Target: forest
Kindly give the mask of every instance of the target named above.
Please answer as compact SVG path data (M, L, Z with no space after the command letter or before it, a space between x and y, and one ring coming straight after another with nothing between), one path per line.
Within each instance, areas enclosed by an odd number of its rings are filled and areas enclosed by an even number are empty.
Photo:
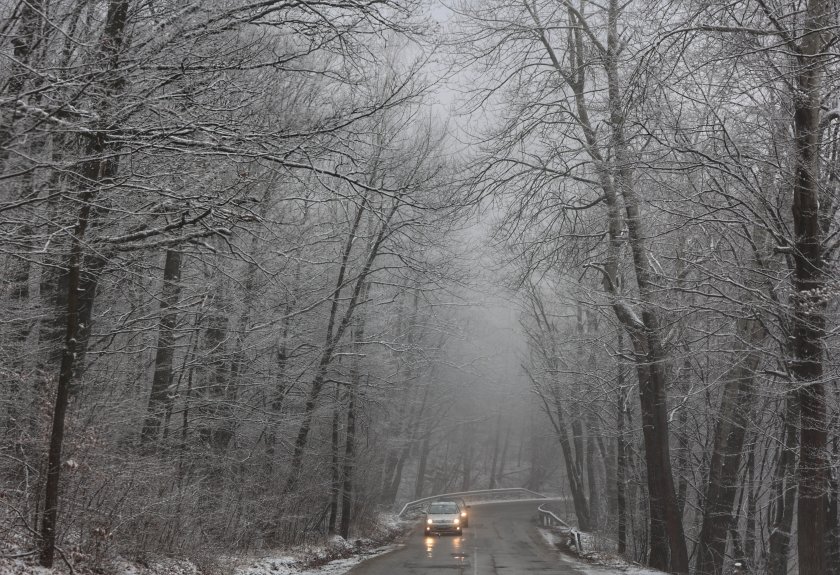
M840 307L840 0L70 0L2 0L0 10L0 556L22 553L44 567L68 565L69 551L95 565L118 557L175 556L201 561L328 538L363 536L403 502L439 493L520 486L565 497L578 528L614 543L616 554L671 574L727 574L737 560L749 574L840 574Z

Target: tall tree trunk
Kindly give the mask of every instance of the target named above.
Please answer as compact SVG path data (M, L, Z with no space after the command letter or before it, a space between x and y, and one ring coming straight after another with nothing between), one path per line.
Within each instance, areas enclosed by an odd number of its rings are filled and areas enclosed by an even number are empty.
M572 417L570 437L566 411L564 405L565 399L562 395L557 379L559 370L556 336L556 327L547 314L542 299L536 289L531 289L529 301L535 319L547 343L540 346L539 352L549 371L545 390L527 368L523 368L539 398L543 404L544 410L551 423L560 446L566 471L566 475L572 497L579 528L584 531L592 530L592 516L589 502L586 495L584 467L585 454L583 444L583 433L579 416ZM580 309L576 317L579 335L582 330Z
M500 441L502 417L500 411L497 417L496 427L494 437L493 444L491 468L490 471L488 489L496 489L496 473L498 462L498 458L500 446Z
M617 381L618 387L617 408L616 421L617 419L616 476L617 520L617 535L618 553L623 556L627 550L627 506L626 502L627 446L625 438L625 414L628 408L627 403L627 391L624 384L624 377L622 367L618 364L618 376ZM619 334L619 350L622 350L621 336Z
M797 91L792 99L794 106L795 172L792 209L795 239L793 257L795 265L794 274L792 349L795 358L791 365L799 401L801 429L800 433L799 484L797 508L797 540L800 575L824 575L826 571L827 496L829 481L828 476L826 414L826 396L823 372L822 350L825 327L825 293L823 235L821 224L819 163L820 147L823 63L827 37L826 27L833 25L832 2L828 0L808 0L804 21L804 29L798 55Z
M769 575L787 575L790 543L797 489L797 479L794 473L796 465L796 452L798 444L798 431L800 412L798 397L791 391L786 397L784 409L783 440L774 476L771 500L770 517L769 555L767 561Z
M344 462L342 472L341 514L340 535L345 539L349 538L353 497L353 477L356 466L356 449L355 444L356 422L356 400L360 381L360 377L356 376L356 381L352 383L348 391L348 400L346 426Z
M696 571L698 575L716 575L722 572L727 542L727 532L733 519L733 504L738 489L737 480L743 454L743 448L746 430L754 400L754 379L760 356L758 349L767 332L759 319L738 319L736 331L736 350L739 357L724 377L724 388L714 433L713 450L704 495L702 525L697 550Z
M744 541L744 554L748 565L748 569L752 569L755 564L756 521L758 498L755 480L755 470L756 466L755 457L757 438L754 437L750 443L747 462L747 478L745 488L748 492L746 519Z
M52 567L55 550L62 448L63 444L65 421L75 360L78 329L78 320L80 269L82 258L82 243L88 224L93 191L86 191L81 194L82 207L73 234L68 273L66 320L66 332L53 412L46 481L44 511L41 529L41 546L40 564L45 567Z
M423 497L425 481L427 471L428 459L430 452L430 441L431 433L427 430L424 434L421 446L414 491L414 498L419 499Z
M82 166L80 173L81 190L79 197L80 208L71 239L70 252L67 269L67 294L65 335L52 418L45 490L44 509L40 533L41 539L40 564L45 567L52 567L54 560L58 514L58 505L65 421L77 356L82 350L78 345L80 331L79 316L82 304L80 291L83 286L84 236L91 223L92 203L97 191L96 186L114 176L117 166L115 158L109 158L105 152L111 145L107 143L105 131L100 131L90 136L86 151L89 158ZM109 0L105 24L100 43L101 54L109 73L117 69L127 21L129 4L127 0ZM99 103L102 110L106 110L110 100L120 89L122 82L120 76L107 78L105 82L105 100Z
M399 452L389 480L386 482L382 502L386 504L393 504L397 497L402 480L402 476L404 468L410 454L413 449L416 442L419 425L425 413L430 391L430 387L426 386L423 391L422 399L417 409L412 413L412 417L408 420L403 434L408 434L405 438L405 443Z
M338 276L333 294L324 347L310 387L310 392L304 408L304 416L299 428L295 442L290 466L291 470L283 492L289 494L294 492L299 482L301 466L316 406L337 345L352 322L357 305L362 301L360 297L380 248L388 233L390 223L400 205L400 198L395 196L388 211L379 224L379 231L369 246L364 264L355 281L353 291L341 320L336 327L340 296L345 283L344 279L359 223L365 210L366 202L358 208L354 222L345 244Z
M328 526L328 534L332 535L336 533L336 526L338 517L339 505L339 497L341 490L341 474L339 454L339 445L340 441L339 426L340 413L339 394L338 386L336 384L335 399L331 428L331 481Z
M288 297L284 306L282 326L280 338L277 348L277 373L274 378L275 382L274 388L269 391L269 401L270 413L265 440L267 469L269 476L273 466L277 435L277 429L288 389L286 382L286 372L288 364L290 323L291 323L290 315L293 307L293 299ZM300 266L297 267L296 279L299 278Z
M174 332L177 320L177 307L180 288L179 283L181 272L181 251L171 248L166 253L163 276L163 284L160 305L161 317L159 321L157 345L152 386L145 419L141 434L141 443L148 443L155 440L159 435L162 419L172 403L170 389L172 382L174 347Z
M350 380L350 384L347 390L347 403L344 457L342 470L340 534L345 539L349 538L352 515L352 507L354 491L354 475L357 464L356 457L356 403L360 392L362 377L361 369L362 351L362 345L365 336L366 318L365 314L356 317L353 332L353 343L354 355ZM370 286L370 282L366 282L363 287L361 296L362 300L366 300Z
M474 441L471 424L466 424L462 438L462 478L461 491L465 492L470 490L472 486L472 472L474 456L473 441Z
M591 531L591 521L589 503L586 497L584 481L581 468L578 464L580 458L575 454L581 452L574 448L569 436L566 421L566 415L559 397L553 397L551 402L541 392L538 396L543 403L544 409L551 422L563 456L567 480L571 493L576 516L579 528L583 531ZM524 370L537 390L537 382L528 369Z
M598 530L600 522L601 500L600 486L598 479L599 473L597 467L598 458L597 455L597 440L596 435L598 428L594 415L589 414L587 427L586 448L586 466L587 486L589 498L589 506L591 527Z
M502 487L505 469L505 465L507 460L508 450L510 443L510 439L512 428L509 422L506 429L504 442L496 475L497 475L496 484L497 486Z
M667 398L666 364L669 358L664 346L653 294L652 271L640 206L633 180L633 162L625 132L624 102L618 64L624 46L618 31L618 24L624 5L618 0L609 0L606 17L607 39L606 46L597 46L606 77L610 136L606 153L602 148L604 143L589 119L586 87L590 52L584 45L584 30L591 30L583 15L567 3L566 8L571 25L569 31L568 56L559 57L555 52L534 9L526 1L525 5L536 26L535 31L560 78L572 89L575 98L576 120L583 133L608 209L608 240L603 282L605 290L611 297L616 316L631 336L637 367L650 507L650 529L651 549L649 563L652 567L678 574L687 574L689 570L686 542L672 473ZM622 234L626 226L641 314L637 314L622 298L621 287L618 281L618 258L623 243ZM560 61L572 62L572 72L567 72ZM620 200L625 204L622 218Z
M830 527L827 534L827 545L829 550L828 563L828 573L840 573L840 469L835 467L831 470L830 477L830 490L828 514L828 520ZM833 450L833 457L836 462L840 454L840 438L836 435L838 428L837 423L839 418L835 418L835 424L833 427L835 434L832 440Z

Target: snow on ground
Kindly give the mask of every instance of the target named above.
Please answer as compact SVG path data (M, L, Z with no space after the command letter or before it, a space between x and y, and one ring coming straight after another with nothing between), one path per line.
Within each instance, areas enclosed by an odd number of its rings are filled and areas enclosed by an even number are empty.
M305 563L300 560L290 556L269 556L258 559L236 570L235 575L342 575L359 563L365 560L391 551L401 546L400 544L390 544L370 550L365 553L331 561L318 566L306 567Z
M335 551L336 540L325 546L309 547L304 552L293 555L270 555L245 561L239 560L240 566L232 571L234 575L342 575L359 563L372 557L383 554L398 548L400 544L390 544L361 551L346 550L355 554L343 558L330 560L331 553ZM187 561L162 560L158 562L149 562L143 566L119 559L100 572L112 573L118 575L199 575L199 569L193 564ZM0 575L58 575L66 573L65 567L57 560L56 569L44 569L21 559L1 559L0 564ZM77 574L91 572L77 565Z
M618 557L604 552L584 552L580 559L575 561L569 559L569 563L574 563L574 567L587 575L665 575L660 571L640 566ZM568 549L567 543L569 535L558 530L539 527L538 530L548 545L555 548ZM591 534L581 533L582 546L584 550L596 548Z
M235 575L343 575L362 561L394 550L404 545L400 543L379 544L369 539L358 539L351 543L338 536L321 545L303 547L250 558L228 558L222 562L237 567L212 571L231 573ZM141 565L123 560L112 561L108 567L92 570L86 565L76 565L76 574L105 573L116 575L199 575L200 569L193 563L183 560L162 559ZM580 560L570 556L565 559L578 570L588 575L663 575L662 572L635 565L606 552L589 551ZM56 569L45 569L32 564L34 557L0 559L0 575L67 575L67 569L57 560ZM539 528L539 532L548 545L554 548L566 548L569 535L556 529ZM407 524L394 517L380 517L380 525L392 538L404 530ZM596 549L604 546L588 534L583 534L583 549Z
M207 557L208 563L203 568L186 559L148 559L140 563L129 561L119 557L112 557L94 564L89 558L70 552L69 560L73 563L72 575L200 575L204 573L240 575L342 575L364 560L386 553L403 545L395 542L410 524L393 515L381 514L378 519L374 539L364 538L355 539L351 542L337 536L324 543L268 552L262 556L238 557ZM0 575L71 575L71 571L61 559L57 557L53 570L36 566L37 555L26 551L22 544L3 541L0 545Z

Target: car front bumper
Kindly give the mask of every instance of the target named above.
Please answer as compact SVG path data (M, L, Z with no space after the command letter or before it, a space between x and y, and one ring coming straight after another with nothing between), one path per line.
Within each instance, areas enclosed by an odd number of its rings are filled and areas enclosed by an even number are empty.
M461 525L455 525L450 523L448 524L426 524L425 529L426 534L437 533L454 533L461 534L462 530Z

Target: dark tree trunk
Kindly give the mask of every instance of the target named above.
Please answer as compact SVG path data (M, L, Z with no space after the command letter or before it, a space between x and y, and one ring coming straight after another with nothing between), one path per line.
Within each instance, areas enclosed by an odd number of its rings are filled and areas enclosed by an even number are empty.
M162 419L172 402L170 390L172 382L174 347L174 332L177 321L177 307L180 287L179 283L181 271L181 251L171 249L166 252L160 308L161 317L159 321L158 338L152 387L147 409L147 414L141 434L141 443L148 443L155 440L159 435Z
M626 492L627 446L624 436L625 432L625 413L627 409L627 401L626 392L623 385L623 373L619 365L619 373L617 423L616 472L617 526L617 532L618 554L625 555L627 548L627 515Z
M461 491L465 492L470 490L472 486L472 476L474 455L473 446L474 437L473 436L473 427L468 423L464 428L464 432L462 436L462 478Z
M378 232L368 251L364 265L355 281L353 291L341 320L336 327L339 304L348 262L360 220L366 208L366 201L358 209L342 255L342 259L332 299L330 314L326 332L325 343L304 409L304 415L295 441L291 463L291 469L283 493L289 494L294 492L299 482L301 466L310 431L315 410L324 383L328 368L332 362L336 347L351 323L373 263L388 232L390 222L400 205L398 196L380 223Z
M510 441L510 437L512 428L509 423L506 428L505 437L502 449L498 468L496 473L497 477L495 484L501 488L503 482L505 467Z
M423 391L423 397L420 404L407 423L407 428L403 432L406 442L401 449L398 455L389 480L386 484L383 495L382 502L386 504L393 504L397 497L402 480L402 476L405 465L412 450L416 442L419 423L424 416L429 395L430 388L427 386Z
M544 410L550 421L561 449L567 480L572 497L579 528L584 531L590 531L592 527L592 517L590 503L587 498L584 471L586 455L584 451L584 439L580 417L576 414L571 421L571 438L562 394L557 379L557 347L555 339L556 328L546 312L540 295L533 291L530 300L534 316L547 341L547 348L541 345L540 352L550 372L544 389L527 368L523 368L543 405ZM581 313L578 309L577 320L578 333L582 333Z
M770 515L769 555L767 561L769 575L787 575L790 543L797 489L797 479L794 474L798 435L797 435L800 413L798 399L793 393L789 393L785 400L783 432L784 437L774 476L771 500Z
M328 534L332 535L336 533L336 526L338 517L339 499L342 484L341 480L339 452L339 444L340 440L339 427L340 406L339 403L339 391L336 387L335 405L334 405L331 429L331 481L329 511L328 526Z
M201 440L207 445L220 452L226 451L233 436L235 422L232 419L229 387L230 379L230 368L226 351L228 336L229 321L226 311L220 307L222 298L217 294L211 299L203 343L204 366L198 371L203 375L199 382L205 401L197 409L201 419L196 426Z
M344 456L342 470L340 535L345 539L349 538L352 515L352 507L354 491L354 475L357 464L356 457L356 410L357 398L361 392L361 373L362 345L365 335L366 318L363 314L356 318L353 333L353 345L354 353L353 364L349 386L347 390L347 401L345 443ZM362 288L361 299L366 300L371 283L366 282Z
M277 436L277 429L288 389L286 383L286 371L288 363L288 352L290 321L289 316L291 312L293 303L290 297L285 303L280 341L277 350L277 373L275 377L275 385L273 390L269 391L270 419L268 423L265 441L266 451L266 464L269 475L273 466Z
M829 550L828 563L828 573L840 573L840 476L840 470L835 466L830 473L830 489L828 515L828 521L830 526L827 536L827 545ZM835 424L833 427L835 434L832 440L833 450L833 457L836 462L840 453L840 439L836 434L838 429L837 422L837 418L835 418Z
M599 529L599 518L601 507L601 497L599 479L598 481L599 474L597 466L598 459L597 454L597 439L595 435L598 429L597 423L594 417L590 414L587 428L586 447L586 467L587 485L589 500L590 524L591 528L595 529Z
M349 534L351 522L351 515L353 496L353 477L356 464L355 439L356 423L356 398L358 391L359 378L356 382L352 384L348 390L348 400L345 444L344 463L342 472L343 480L342 487L340 535L345 539L349 539Z
M41 530L41 547L40 564L45 567L52 567L55 550L62 449L66 414L70 395L70 387L73 376L78 329L78 320L80 269L82 258L82 241L87 228L93 191L86 191L81 195L82 207L73 234L68 273L66 320L66 333L52 418L52 426L48 459L44 509Z
M488 489L496 489L496 473L498 462L498 458L500 446L501 424L502 423L501 412L498 413L493 443L491 467L489 477Z
M627 455L627 443L625 439L625 414L628 409L628 393L623 366L617 361L616 370L617 403L616 424L616 487L617 539L618 552L620 556L626 554L627 548L627 524L626 481L628 460ZM620 354L625 353L623 332L619 331L617 335L617 349Z
M427 470L428 459L430 452L430 432L426 431L424 435L420 450L420 454L415 484L414 498L419 499L423 497L424 487Z
M71 239L70 251L67 269L67 280L64 348L62 353L53 412L47 467L44 506L41 529L41 543L40 562L43 567L53 566L55 552L62 451L66 415L78 353L85 351L78 347L80 333L79 316L83 304L82 300L84 248L83 241L85 234L91 224L92 203L97 191L96 185L116 175L116 158L107 158L105 152L110 146L106 141L106 133L100 132L91 136L86 151L89 158L82 166L79 177L82 190L79 195L80 208ZM100 42L101 52L110 73L117 69L127 20L129 4L127 0L111 0L108 5L105 25ZM120 77L112 77L104 82L106 90L105 98L100 107L104 111L109 104L108 99L115 96L121 85Z
M823 64L828 33L823 31L833 23L831 0L809 0L804 17L804 28L798 55L798 71L794 104L795 170L792 212L795 238L792 349L795 358L791 365L799 400L801 429L800 433L799 484L797 508L797 534L799 569L800 575L824 575L826 571L827 496L829 481L828 476L825 384L823 380L823 365L822 350L825 327L824 261L819 169Z
M586 497L584 481L580 459L582 452L582 445L578 445L580 432L573 432L575 443L570 439L567 428L565 411L559 397L552 397L553 406L543 394L538 395L551 422L563 456L567 480L571 493L579 529L586 531L591 531L591 521L589 503ZM537 383L530 372L526 369L526 373L536 387Z
M754 437L750 443L747 462L747 478L745 487L748 491L748 495L745 530L744 541L744 554L750 569L755 565L756 522L758 498L755 482L755 454L757 439Z
M688 557L681 513L677 500L671 466L666 371L668 356L663 345L659 319L655 310L652 282L652 269L640 204L634 185L632 163L624 130L625 119L617 61L621 47L618 25L622 4L617 0L609 0L608 38L605 64L608 88L608 100L615 167L615 188L624 200L625 221L641 305L641 317L644 354L636 356L640 366L639 388L651 510L651 566L673 573L689 574Z
M717 575L722 573L727 543L727 532L733 519L733 505L738 487L737 483L747 426L754 401L754 378L759 359L757 348L767 333L762 323L753 319L739 319L736 334L738 356L735 363L724 377L724 388L714 433L713 450L704 494L702 525L697 550L696 571L698 575Z

